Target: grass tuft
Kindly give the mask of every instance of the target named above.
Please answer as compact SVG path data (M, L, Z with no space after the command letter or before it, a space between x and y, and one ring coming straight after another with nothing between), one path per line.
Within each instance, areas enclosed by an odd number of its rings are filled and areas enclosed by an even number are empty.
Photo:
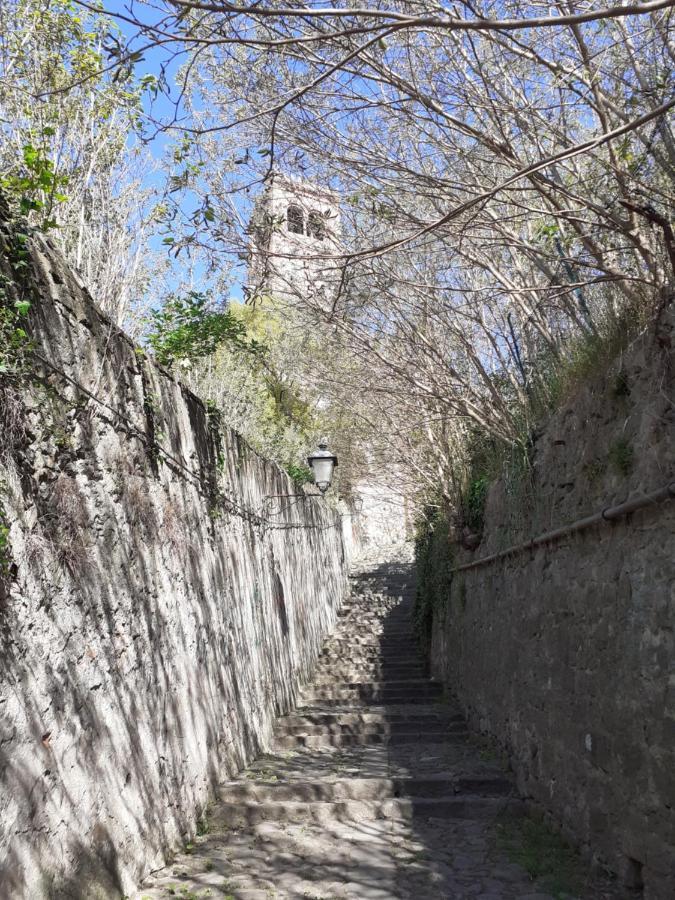
M519 819L505 818L496 824L497 846L504 851L510 860L525 869L531 879L536 882L557 900L578 896L583 891L585 879L585 868L578 854L561 836L542 821L524 817Z

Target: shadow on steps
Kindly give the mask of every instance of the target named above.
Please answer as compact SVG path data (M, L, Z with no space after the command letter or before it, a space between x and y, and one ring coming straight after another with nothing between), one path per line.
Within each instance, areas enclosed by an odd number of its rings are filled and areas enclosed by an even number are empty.
M163 872L140 896L159 900L169 886L178 895L201 896L205 889L234 900L447 900L458 898L489 900L545 900L552 897L533 885L524 870L508 861L495 845L494 823L501 814L522 815L523 807L505 773L494 762L483 759L476 744L471 741L459 708L429 678L413 637L414 572L411 563L398 562L374 567L353 577L351 596L341 612L336 632L327 641L312 682L306 689L297 710L277 722L273 748L236 781L221 786L220 801L210 817L210 833L199 838L189 854L180 858L172 872ZM592 893L594 900L610 895Z

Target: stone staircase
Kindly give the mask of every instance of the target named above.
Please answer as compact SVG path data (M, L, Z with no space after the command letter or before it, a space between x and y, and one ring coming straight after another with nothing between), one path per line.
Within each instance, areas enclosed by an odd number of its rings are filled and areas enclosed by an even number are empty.
M210 831L171 867L159 873L138 896L144 898L209 896L241 900L304 898L311 900L367 900L463 898L546 898L532 886L525 872L501 857L494 841L493 821L499 814L523 812L510 781L496 762L484 759L470 738L459 709L428 676L412 637L413 574L409 564L373 568L353 578L351 595L340 613L338 626L323 650L312 681L303 692L298 709L276 722L273 747L235 781L221 786L219 800L209 819Z

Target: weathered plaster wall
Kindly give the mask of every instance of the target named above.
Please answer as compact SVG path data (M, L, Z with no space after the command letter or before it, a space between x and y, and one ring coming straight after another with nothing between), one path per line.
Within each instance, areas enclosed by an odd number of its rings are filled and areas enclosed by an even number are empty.
M367 553L371 551L401 544L409 539L412 529L408 507L404 495L398 492L388 483L365 476L354 485L353 492L358 499L358 507L354 514L354 522L361 552Z
M474 725L508 750L521 789L582 845L653 900L675 897L675 501L559 541L554 545L454 576L448 602L435 612L432 642L432 668L456 692ZM535 442L531 490L516 491L501 482L488 495L483 542L474 553L460 552L457 562L466 562L675 480L675 330L672 310L648 336L558 412Z
M0 584L0 896L14 900L59 897L113 898L125 893L192 833L216 786L266 745L274 716L290 707L336 617L347 579L340 518L315 497L298 502L265 501L267 495L295 493L293 484L277 466L257 456L235 433L221 427L200 401L153 364L96 310L74 275L47 244L35 238L31 261L36 288L30 326L36 345L40 381L4 390L0 503L10 527L10 554Z

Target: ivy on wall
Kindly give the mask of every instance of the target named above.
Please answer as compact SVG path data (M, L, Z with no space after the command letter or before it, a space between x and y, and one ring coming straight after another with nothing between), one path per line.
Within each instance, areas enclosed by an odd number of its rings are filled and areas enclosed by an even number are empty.
M30 292L26 277L29 264L28 259L27 234L10 226L5 228L0 236L0 249L5 263L0 272L0 379L5 381L24 375L27 353L30 348L30 341L27 329L27 318L31 307Z
M451 542L450 527L447 516L441 508L428 508L425 515L418 523L415 542L415 553L417 564L417 589L414 612L414 626L417 639L424 653L428 654L430 648L434 611L443 607L449 598L452 581L452 570L455 564L453 546Z

